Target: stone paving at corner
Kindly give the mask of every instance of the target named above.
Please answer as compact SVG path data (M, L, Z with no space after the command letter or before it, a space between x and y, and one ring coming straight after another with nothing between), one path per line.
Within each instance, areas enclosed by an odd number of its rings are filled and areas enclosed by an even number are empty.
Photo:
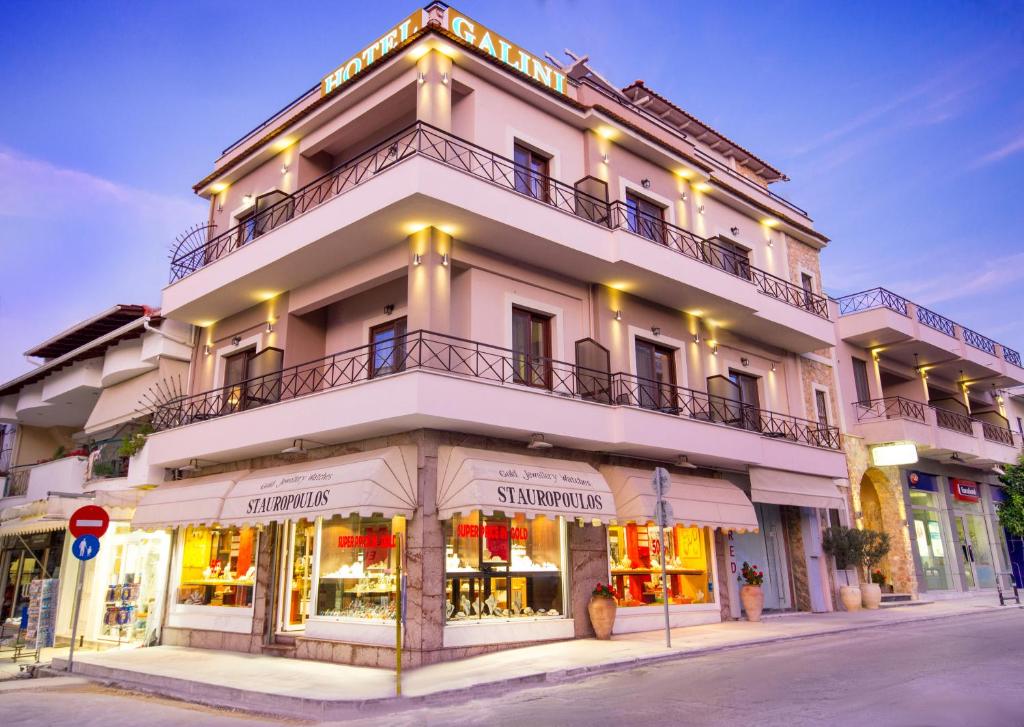
M676 629L672 633L672 649L666 649L662 630L615 637L606 643L588 639L537 645L424 667L403 674L403 697L415 700L455 697L462 690L478 695L541 682L549 683L730 648L937 619L1010 610L1018 606L999 607L995 595L852 613L808 614L771 618L759 624L740 621ZM76 654L75 674L206 704L258 711L301 713L311 717L329 715L332 707L367 706L394 696L394 673L388 670L229 652L162 646L130 651ZM54 659L54 667L62 668L62 658Z

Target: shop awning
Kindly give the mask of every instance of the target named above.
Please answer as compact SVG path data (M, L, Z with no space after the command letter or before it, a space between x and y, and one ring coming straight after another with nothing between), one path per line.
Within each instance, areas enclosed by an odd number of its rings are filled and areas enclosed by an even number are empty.
M98 504L106 509L112 520L123 520L130 516L131 510L130 506L120 506L117 501L109 498L85 498L63 497L55 495L41 500L36 500L7 508L0 513L0 536L29 534L66 529L70 517L79 507L90 504Z
M457 514L480 510L487 514L497 511L509 514L522 513L531 518L540 515L608 522L616 518L614 498L604 477L590 465L580 462L485 450L446 446L439 448L437 509L439 518L448 519Z
M309 518L359 514L367 517L378 514L389 517L397 515L412 517L417 504L416 449L411 446L397 446L383 449L269 469L250 472L233 486L225 499L219 520L222 525L250 525Z
M144 494L136 509L132 522L133 528L150 529L195 525L210 525L219 521L225 497L238 480L249 473L245 470L162 484Z
M833 479L824 477L756 467L750 467L749 474L751 485L751 500L760 503L818 508L843 509L845 499Z
M758 525L754 507L743 491L733 484L724 480L672 473L670 477L671 485L666 498L671 504L675 524L687 526L705 526L741 532L758 530ZM619 466L609 466L600 468L611 486L615 501L618 523L630 522L645 523L654 519L656 497L651 486L653 471Z

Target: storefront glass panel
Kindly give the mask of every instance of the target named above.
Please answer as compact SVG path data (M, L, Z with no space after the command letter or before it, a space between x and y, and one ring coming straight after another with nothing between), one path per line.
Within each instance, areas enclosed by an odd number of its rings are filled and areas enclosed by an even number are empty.
M190 527L185 529L182 550L181 575L177 603L189 605L236 607L252 607L256 570L256 552L257 532L255 528L222 528Z
M446 522L446 617L449 621L551 617L562 617L565 613L563 576L564 528L562 519L538 516L530 521L522 514L509 517L501 513L484 516L479 511L465 515L458 515Z
M355 516L343 517L338 516L321 522L316 615L379 621L394 620L396 611L397 568L401 554L400 542L404 529L404 517L380 518Z
M100 586L98 596L93 605L97 616L94 638L99 641L111 641L136 644L149 642L157 628L161 618L170 541L169 533L162 531L150 532L132 531L128 525L113 524L105 536L98 565L102 570L97 576Z
M935 511L914 508L913 514L915 537L922 570L928 590L945 590L950 588L948 559L942 536L942 526L939 513Z
M608 526L610 572L619 595L619 606L632 607L663 603L665 591L662 581L661 564L661 530L652 523L641 525L631 523L626 525ZM665 530L665 552L669 599L670 604L714 603L714 592L712 579L710 534L707 528L677 526Z
M316 537L315 523L308 520L284 524L287 541L287 547L284 552L283 574L284 574L281 603L282 612L281 623L283 630L291 630L303 628L310 614L314 552Z

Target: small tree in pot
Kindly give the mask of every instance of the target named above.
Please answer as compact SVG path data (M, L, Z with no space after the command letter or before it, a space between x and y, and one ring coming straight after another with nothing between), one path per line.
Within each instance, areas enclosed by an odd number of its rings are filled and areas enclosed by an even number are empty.
M823 533L822 548L825 553L835 558L837 569L843 570L855 569L861 560L863 538L860 530L850 528L843 526L827 528ZM862 595L859 586L843 585L840 588L840 599L847 611L858 611L861 607Z
M867 529L860 531L861 541L859 563L863 565L865 580L861 587L864 608L877 609L881 602L881 588L871 577L872 567L888 554L891 546L889 537L887 533Z
M763 573L758 566L744 561L738 579L742 584L740 591L740 599L749 622L760 622L764 604L764 597L762 588L763 578Z

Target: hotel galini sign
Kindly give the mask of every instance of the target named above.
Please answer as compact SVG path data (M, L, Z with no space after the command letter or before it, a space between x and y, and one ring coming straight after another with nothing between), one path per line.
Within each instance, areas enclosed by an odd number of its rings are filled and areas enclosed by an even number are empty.
M453 8L447 8L447 28L454 35L467 44L484 52L512 68L530 77L556 92L565 94L565 75L547 63L531 55L520 47L458 12Z
M411 36L420 30L423 14L420 9L410 15L362 51L346 61L335 70L323 77L320 84L321 96L329 95L345 85L351 79L407 41Z

